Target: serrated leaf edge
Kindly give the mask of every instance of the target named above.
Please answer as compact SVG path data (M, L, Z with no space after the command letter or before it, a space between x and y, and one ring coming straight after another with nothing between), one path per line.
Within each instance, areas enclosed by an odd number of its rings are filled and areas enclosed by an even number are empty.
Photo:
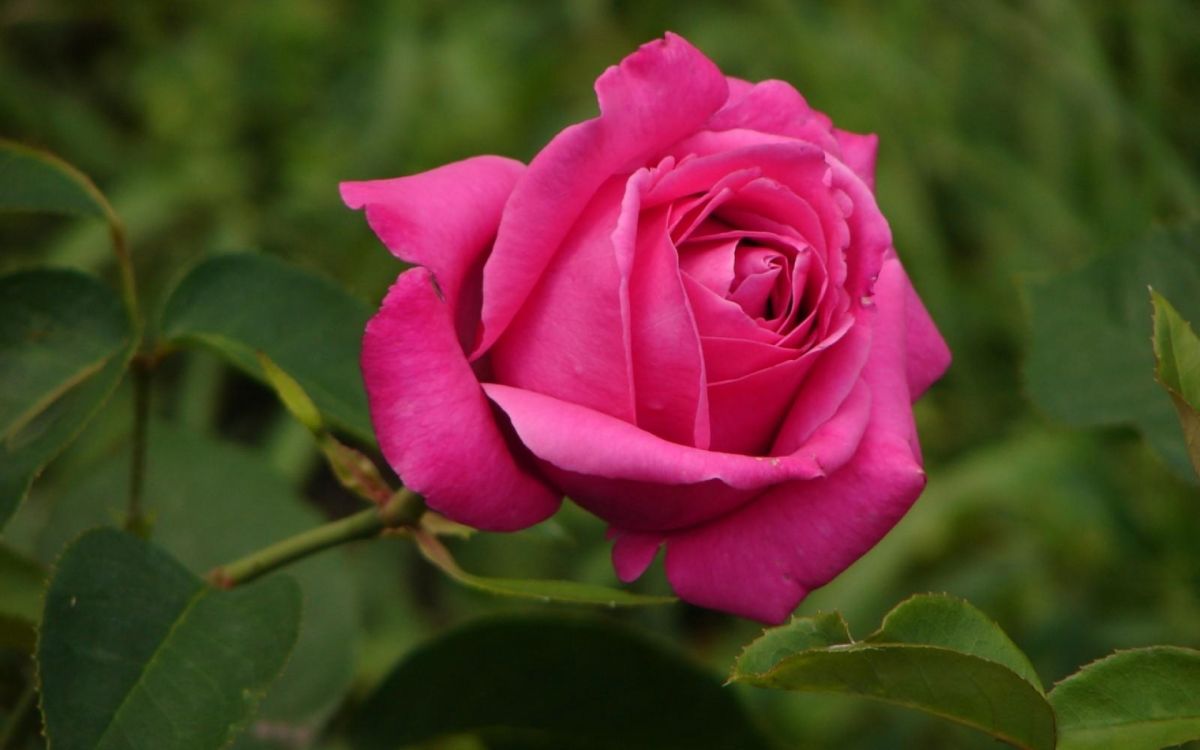
M919 599L945 599L961 604L978 613L999 633L1006 643L1025 659L1025 664L1036 677L1037 672L1022 649L1009 637L1006 631L986 613L964 598L953 595L947 592L928 592L914 594L892 607L883 617L879 628L860 642L868 642L874 637L883 634L890 619L900 608ZM1013 670L1008 665L981 655L955 651L963 654L994 663L1011 671L1034 688L1044 696L1048 693L1040 682L1032 682ZM878 643L903 643L892 641L874 641ZM933 645L931 644L908 644L912 645ZM935 647L953 651L945 647Z
M947 648L922 644L892 643L869 643L865 641L857 641L851 644L799 651L781 660L768 672L748 676L744 679L736 675L728 681L794 692L823 693L837 693L899 706L911 709L977 730L1023 750L1036 750L1032 746L1028 746L1002 732L956 716L931 709L921 704L907 701L851 691L832 691L820 689L782 688L769 684L756 684L768 680L790 661L804 655L818 653L876 650L880 651L893 650L935 651L986 664L1008 673L1021 683L1029 687L1033 694L1042 700L1050 716L1053 735L1057 739L1057 717L1047 697L1021 676L1003 664L984 658Z

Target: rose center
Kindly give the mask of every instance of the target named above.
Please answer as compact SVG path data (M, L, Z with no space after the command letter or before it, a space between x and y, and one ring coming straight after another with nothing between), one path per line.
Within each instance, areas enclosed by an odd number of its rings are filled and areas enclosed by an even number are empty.
M736 303L750 316L767 325L778 322L790 313L792 297L791 291L792 271L790 260L778 250L748 241L739 242L735 252L733 280L728 298Z
M813 314L823 290L824 269L810 247L802 240L770 233L739 229L715 218L708 218L678 246L681 270L712 293L736 306L759 326L797 343L811 327Z

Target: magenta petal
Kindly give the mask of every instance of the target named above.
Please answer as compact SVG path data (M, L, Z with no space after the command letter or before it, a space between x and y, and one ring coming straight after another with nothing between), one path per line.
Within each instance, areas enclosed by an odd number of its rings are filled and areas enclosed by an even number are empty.
M841 149L841 161L853 170L873 192L875 187L875 170L878 147L878 137L874 134L858 134L846 131L835 129L834 134Z
M777 80L768 80L753 85L737 93L733 92L724 106L710 118L707 127L712 130L744 129L785 136L813 143L828 151L837 151L838 145L827 116L811 108L800 93L788 83Z
M701 448L709 448L709 423L706 375L699 337L680 274L678 256L667 232L668 212L664 209L641 214L629 282L630 328L638 424L648 431L672 441Z
M763 370L803 357L804 351L746 339L703 336L701 340L704 352L707 373L711 385L741 379Z
M817 356L800 356L770 367L753 372L737 379L712 384L709 388L709 406L713 449L722 451L761 455L767 453L774 436L803 383L807 372L817 360Z
M721 300L727 295L733 282L735 252L738 242L737 238L692 242L687 245L686 250L681 249L679 261L680 269L692 279L705 287Z
M716 480L736 489L754 490L794 478L807 478L819 475L815 458L803 449L787 456L765 458L709 451L670 442L627 422L598 411L536 393L493 383L484 383L483 387L488 396L508 415L521 441L537 457L564 470L587 476L634 480L665 485L684 485Z
M875 180L875 167L878 139L874 134L859 134L834 128L828 116L811 108L802 95L784 81L768 80L755 84L740 83L736 89L731 82L729 99L723 107L709 119L708 129L719 130L743 129L791 137L818 145L838 158L853 170L873 191Z
M905 359L908 316L906 311L907 281L893 254L884 262L876 289L878 308L870 356L862 374L872 398L870 417L856 454L840 469L822 480L782 483L736 511L715 521L667 536L666 572L675 591L687 601L769 622L782 622L808 592L828 582L874 545L896 523L921 493L925 480L915 445Z
M844 192L844 197L852 207L846 219L853 242L847 251L847 278L845 284L846 290L854 299L869 294L873 282L881 272L880 268L885 255L892 252L892 237L890 227L879 209L872 191L859 175L842 163L832 159L830 163L833 189Z
M698 50L677 35L667 34L666 38L645 45L605 73L595 82L601 116L565 129L535 157L514 190L505 211L493 251L484 269L483 331L476 352L483 352L498 338L517 313L585 205L604 181L615 174L630 173L661 153L671 144L696 130L727 98L727 83L717 67Z
M753 89L756 84L753 82L733 76L726 76L726 80L728 84L729 92L728 100L733 101L740 98Z
M666 560L667 579L680 597L692 603L772 623L780 623L810 591L826 583L868 550L898 521L924 488L925 476L906 442L893 436L866 436L852 462L828 479L779 485L727 517L668 537Z
M907 374L911 397L914 401L945 373L951 362L951 352L920 298L906 276L907 290L906 294L907 308L907 349L908 359Z
M566 471L544 461L539 466L547 477L576 503L592 514L620 528L638 532L658 533L706 522L735 510L757 495L760 491L733 488L718 479L689 484L670 484L593 476Z
M456 337L449 306L437 297L429 270L417 267L400 275L387 294L380 310L368 324L363 342L362 367L373 422L383 454L407 486L424 496L430 507L459 522L486 530L509 531L531 526L550 516L559 506L560 496L520 466L510 451L488 403Z
M772 446L771 454L784 454L792 452L805 443L820 426L830 419L859 380L870 351L872 334L868 326L869 312L863 311L857 325L852 326L840 340L823 352L814 365L797 397L790 406L788 414ZM824 464L827 472L836 469L836 465Z
M612 478L567 471L543 461L542 468L548 478L565 491L576 503L625 533L635 532L663 538L671 532L711 521L738 509L760 494L760 490L734 488L718 479L688 484L671 484ZM801 450L817 464L839 466L846 462L860 441L870 410L870 392L861 382L843 403L838 413L813 434ZM766 462L789 460L769 457L753 457L753 461Z
M402 260L431 269L445 298L455 307L465 278L495 237L503 207L525 167L520 162L496 156L481 156L446 165L420 174L391 179L341 183L340 190L344 202L352 209L364 209L368 222L385 246Z
M615 572L622 582L629 583L640 577L654 560L662 541L662 534L632 532L614 528L609 532L613 540L612 559Z
M757 166L766 179L755 180L740 188L722 209L725 216L744 227L752 226L753 214L769 217L774 222L799 226L797 220L810 212L796 204L806 204L820 217L820 234L807 227L799 234L825 256L834 284L845 287L855 298L868 294L871 281L877 274L883 254L891 245L890 228L880 212L871 188L846 164L806 143L756 131L730 130L698 133L673 147L673 155L681 159L686 153L698 156L675 170L682 175L692 172L718 172ZM841 249L852 243L845 252L847 271L841 271Z
M637 419L631 346L627 264L614 251L614 244L632 245L637 227L637 203L622 180L616 177L602 187L579 219L571 235L546 270L534 294L489 353L495 382L530 390L601 411L631 422Z
M806 442L787 456L753 456L707 451L668 442L629 423L589 409L527 391L490 383L483 386L489 397L507 414L522 443L542 462L542 472L583 507L621 529L648 532L678 529L703 523L736 510L766 488L795 479L821 477L824 465L841 466L857 443L869 411L870 395L863 387L846 398L837 414L814 432Z
M773 344L779 340L779 335L760 326L735 302L719 296L686 273L683 278L684 284L698 329L702 336L757 342L767 345ZM722 375L714 377L710 374L710 381L725 379ZM731 363L735 367L743 363Z

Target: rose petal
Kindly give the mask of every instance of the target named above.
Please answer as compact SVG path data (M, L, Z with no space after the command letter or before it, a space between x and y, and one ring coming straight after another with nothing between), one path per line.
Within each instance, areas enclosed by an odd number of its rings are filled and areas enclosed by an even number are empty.
M552 515L561 497L519 464L509 449L487 401L455 335L449 306L437 297L429 270L417 267L400 275L389 291L380 310L368 324L363 342L362 367L372 419L382 452L405 484L425 497L430 507L454 520L481 529L505 531L528 527Z
M673 485L592 476L564 470L544 461L540 467L547 477L568 494L575 503L597 517L626 530L650 532L684 528L712 520L739 508L762 491L737 489L715 479L693 484Z
M872 333L869 325L874 310L863 310L860 314L857 324L849 328L842 339L828 348L815 363L796 399L792 402L771 448L771 455L782 455L792 452L804 444L819 427L831 418L859 379L871 349ZM824 467L828 474L839 467L828 462Z
M531 392L493 384L484 384L485 393L508 415L522 443L542 461L542 471L577 502L595 514L625 529L658 530L688 526L728 513L767 487L794 479L820 476L822 463L843 463L843 454L854 446L845 440L864 424L868 399L846 399L837 415L813 434L801 448L786 456L764 457L706 451L665 441L631 424L606 415Z
M819 425L833 416L858 378L869 345L870 333L849 319L824 340L804 352L775 347L780 352L794 351L790 359L763 369L752 370L733 380L711 382L709 389L709 408L713 448L721 451L754 454L784 455L797 451ZM723 344L723 350L740 353L740 361L756 362L746 347L759 345L747 342L737 345ZM719 352L714 342L704 339L706 354ZM827 473L839 464L826 460L821 463ZM820 376L811 386L808 381L815 369ZM728 368L717 369L714 363L712 372L727 372ZM804 426L788 425L801 420Z
M905 273L905 279L908 284L906 295L907 301L907 377L912 401L916 400L936 381L945 373L951 362L951 352L928 312Z
M818 110L813 109L796 89L786 82L775 80L768 80L755 84L740 81L737 88L731 83L729 98L724 106L710 118L706 128L713 130L744 129L792 137L819 145L849 166L874 191L875 168L878 140L875 134L859 134L834 128L829 117Z
M543 460L541 467L546 476L571 496L576 503L619 528L628 531L659 532L685 528L712 520L737 509L759 494L762 490L731 487L719 478L688 484L669 484L600 476L569 471ZM839 465L845 462L856 446L869 412L870 394L863 385L843 402L841 410L816 432L797 455L809 456L816 464L829 463ZM741 457L771 465L781 465L793 458ZM727 454L709 454L720 457Z
M714 184L690 184L686 180L682 182L672 179L680 169L676 168L662 176L643 198L643 208L651 209L668 203L671 211L670 234L677 245L682 244L703 227L713 223L710 219L712 213L722 205L742 186L760 176L757 170L749 169L736 171L722 177Z
M525 166L515 160L494 156L479 156L443 166L423 173L400 178L340 183L342 200L352 209L364 209L368 222L385 246L402 260L431 269L445 300L455 307L466 277L496 235L503 207Z
M794 140L745 131L730 131L721 133L700 133L673 146L673 153L681 159L677 167L658 183L647 197L647 205L654 205L695 192L724 179L734 193L722 203L733 202L742 213L760 213L793 231L823 253L827 247L825 227L841 220L840 213L835 218L836 207L824 200L821 207L808 205L809 193L822 198L827 191L824 179L828 171L825 153L812 145ZM830 212L823 220L813 209ZM738 229L753 229L753 226L739 225Z
M852 243L845 252L848 271L844 286L853 297L866 296L878 272L884 252L891 247L891 233L869 186L843 162L819 150L823 163L818 169L812 162L814 147L796 140L755 131L729 130L718 132L700 132L673 147L670 153L682 160L686 154L694 157L691 161L681 162L676 172L687 168L713 171L741 169L757 164L765 177L787 187L795 197L809 204L819 215L827 247L810 231L801 233L828 261L836 283L840 285L838 267L840 253L834 251ZM722 209L723 215L733 216L734 208L746 213L760 213L776 221L791 224L788 215L800 215L778 202L788 200L786 191L771 191L769 180L761 179L746 184ZM755 204L741 207L738 200L753 193Z
M704 336L701 339L706 365L706 371L711 384L738 380L756 372L802 357L803 351L747 339Z
M806 375L818 358L818 353L807 353L777 365L752 372L738 379L710 384L709 389L709 408L713 449L727 452L760 455L767 453L773 438L802 385Z
M839 145L832 131L831 122L827 116L811 108L801 94L790 84L777 80L766 80L753 85L735 95L732 91L727 103L708 120L707 128L716 131L736 129L751 130L799 139L818 145L824 150L837 152Z
M677 594L688 602L771 623L781 623L810 591L825 584L878 542L902 516L924 488L925 477L906 442L893 436L866 436L854 461L828 479L782 484L728 516L667 539L666 567L668 579Z
M692 279L705 287L722 300L728 293L733 281L735 252L738 242L735 238L692 242L679 250L679 263L681 271Z
M925 477L910 441L914 433L906 370L907 285L897 260L890 254L883 266L877 287L878 309L871 353L862 375L872 394L871 415L857 452L847 464L823 480L790 482L774 488L735 512L706 524L666 536L666 574L676 592L686 601L773 623L782 622L808 592L828 582L876 543L908 509L923 489Z
M641 576L654 560L661 542L661 535L614 530L609 534L613 539L612 557L614 569L619 579L626 583L632 582Z
M840 159L859 176L873 193L875 189L875 170L878 147L878 136L874 134L859 134L834 128L833 133L840 147Z
M847 278L844 288L853 300L870 294L875 280L881 272L881 268L885 254L892 251L892 238L890 227L877 205L873 191L859 176L844 164L835 160L830 160L832 189L843 192L853 208L846 218L850 231L852 242L847 251Z
M627 202L625 181L616 177L601 188L578 221L567 242L551 262L532 297L489 353L495 382L534 391L604 412L633 423L637 417L630 333L630 315L627 286L630 269L621 267L613 243L628 245L635 241L638 211L635 191Z
M696 130L727 98L727 85L717 66L685 40L669 33L665 38L645 45L616 66L610 68L595 82L601 116L565 129L535 157L514 190L505 211L493 251L485 267L481 337L473 357L488 349L515 317L578 216L600 185L614 174L631 173L674 142Z
M698 329L703 336L757 342L767 345L772 345L779 340L779 335L757 324L737 303L718 295L685 273L683 278L684 284ZM714 377L710 375L710 380L728 379L724 376ZM739 363L726 363L735 366Z
M509 416L520 439L537 457L563 469L584 475L669 485L685 485L717 480L737 489L760 489L771 484L795 478L809 478L819 474L816 460L803 449L789 456L766 458L707 451L667 441L630 423L595 410L530 391L486 382L483 387L488 396Z
M729 95L728 100L734 100L743 96L754 87L755 83L733 76L726 76L729 89Z
M706 375L699 337L681 278L677 252L667 233L668 210L661 209L641 214L629 283L630 327L637 408L637 425L668 440L701 448L709 448L709 422Z

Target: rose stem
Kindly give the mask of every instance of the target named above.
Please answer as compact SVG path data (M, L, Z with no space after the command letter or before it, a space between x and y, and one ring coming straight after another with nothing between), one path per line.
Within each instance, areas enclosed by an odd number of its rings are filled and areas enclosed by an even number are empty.
M217 587L227 589L250 581L290 563L344 543L376 536L385 530L413 526L425 512L425 504L420 496L408 489L400 489L386 504L372 507L349 516L300 533L250 554L236 561L216 568L209 573L208 580Z

